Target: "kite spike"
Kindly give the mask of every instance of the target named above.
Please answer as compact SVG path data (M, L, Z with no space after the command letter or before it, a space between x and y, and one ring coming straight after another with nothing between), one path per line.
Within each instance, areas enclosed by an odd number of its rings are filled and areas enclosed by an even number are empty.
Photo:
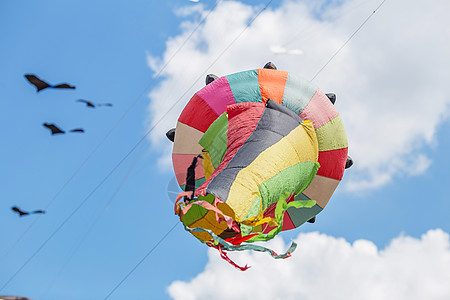
M274 63L270 62L267 62L264 66L263 68L266 69L270 69L277 70L277 68Z
M207 85L214 81L215 80L219 78L217 75L213 74L208 74L205 79L205 84Z

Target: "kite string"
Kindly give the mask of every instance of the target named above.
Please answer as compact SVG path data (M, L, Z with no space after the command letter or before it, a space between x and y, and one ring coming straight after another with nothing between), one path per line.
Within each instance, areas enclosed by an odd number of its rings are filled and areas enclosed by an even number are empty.
M101 181L88 195L62 222L50 235L18 269L5 283L1 288L0 286L0 291L2 291L20 272L40 251L64 226L75 214L90 198L106 181L118 168L135 150L152 130L153 130L157 124L148 130L146 135L143 136L125 156L119 161Z
M131 164L121 182L112 194L109 199L104 206L100 211L93 215L97 215L91 223L91 224L81 238L78 243L74 244L69 252L68 256L62 264L61 268L56 272L49 284L41 296L41 300L43 299L54 284L57 278L59 278L64 270L67 266L69 262L76 253L80 247L86 239L90 233L95 227L112 201L117 195L127 180L130 174L134 169L139 159L137 156L132 164Z
M177 221L171 229L162 237L160 239L146 254L122 279L110 292L104 299L104 300L108 299L133 272L143 263L146 259L163 241L175 228L180 222Z
M305 41L312 36L317 36L316 32L319 31L319 34L325 28L333 26L333 22L337 21L351 12L366 3L374 0L363 0L352 7L346 9L338 14L331 15L329 18L322 20L326 22L325 26L318 30L314 30L317 24L310 26L304 27L297 32L292 35L288 41L282 44L284 48L291 44L291 43L301 41ZM299 39L300 35L303 38Z
M312 77L311 81L313 81L327 66L340 52L350 41L369 20L376 12L387 0L383 0L379 5L364 21L353 33L346 41L331 57L317 73Z
M155 128L175 107L195 85L204 75L204 73L214 65L231 47L268 6L274 0L270 0L255 16L246 26L231 42L216 58L206 69L193 83L178 99L141 138L129 151L87 196L72 212L50 235L38 248L5 283L0 289L1 292L20 272L37 254L62 228L100 187L135 150ZM132 108L130 107L121 119L123 119L128 112ZM117 126L120 121L115 124ZM110 130L109 134L114 130ZM107 138L105 137L101 143ZM137 101L131 105L133 106ZM99 144L97 148L101 145Z
M17 272L7 282L0 290L4 288L18 273L42 248L64 225L87 200L106 180L122 163L135 149L143 140L175 106L184 96L188 91L186 91L175 103L154 125L144 136L118 164L100 183L89 195L72 213L57 229L38 249ZM383 0L382 2L354 33L352 35L344 44L316 74L311 81L317 77L321 72L333 59L345 46L381 6L386 0ZM231 43L219 56L216 60L214 60L211 66L215 64L218 60L231 46L243 33L250 25L266 8L272 1L271 0L256 16L247 26ZM107 299L117 288L150 254L160 243L163 240L160 240L155 246L142 260L113 290L105 299ZM137 101L135 101L116 125L120 122ZM162 238L164 239L175 227L175 226ZM197 79L192 86L194 86L199 79ZM110 134L109 132L104 139ZM101 145L99 144L97 148ZM113 129L110 132L111 132L115 129Z
M120 281L104 299L105 300L109 298L109 296L113 294L114 292L139 266L154 250L161 242L164 239L168 236L170 232L174 229L176 225L175 226L171 228L161 240L142 258L137 265L134 266L132 270L128 272L126 276ZM338 50L329 60L316 74L311 80L311 81L315 79L322 71L333 59L345 46L367 22L384 3L387 0L383 0L381 3L372 13L358 28L350 37ZM272 0L257 14L258 17L260 13L261 14L272 1ZM248 25L246 28L255 20L254 18Z
M105 300L109 298L122 284L146 259L159 245L174 229L179 222L177 220L177 223L157 242L146 254L123 278L108 294L103 300ZM273 0L270 0L255 16L246 26L241 32L219 55L212 63L208 68L212 67L220 58L234 43L250 26L263 11L271 4ZM163 116L159 121L163 119L175 106L184 96L195 84L201 77L194 81L194 83L175 103Z
M174 58L191 38L193 34L197 31L201 24L204 23L211 13L219 3L220 3L224 0L218 0L213 7L200 21L197 25L183 42L171 56L149 83L146 86L143 90L135 99L127 109L91 152L88 155L78 168L75 170L69 178L57 192L53 197L47 204L44 209L47 210L72 181L76 176L79 172L87 163L103 144L106 140L118 126L134 107L141 98L149 88L161 75L161 74L171 62ZM16 240L13 244L0 259L0 265L4 260L10 254L25 236L37 222L41 216L42 215L36 216L33 221L27 228Z

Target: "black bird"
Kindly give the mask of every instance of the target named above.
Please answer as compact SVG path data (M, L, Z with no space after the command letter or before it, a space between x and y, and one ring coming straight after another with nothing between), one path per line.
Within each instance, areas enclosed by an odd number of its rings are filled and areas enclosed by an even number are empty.
M77 102L81 102L86 104L87 107L96 108L94 107L105 106L111 107L114 106L110 103L100 103L94 104L93 102L86 100L82 99L78 99Z
M25 77L29 82L37 88L37 92L47 88L67 89L75 89L75 86L72 86L66 83L59 84L55 85L51 85L44 81L40 79L36 76L33 74L26 74Z
M53 135L58 134L65 134L65 131L62 130L54 124L43 123L43 126L51 130L51 134ZM84 130L80 128L76 128L78 129L73 129L69 131L71 132L84 132Z
M70 130L70 132L77 132L84 133L84 129L81 128L78 128Z
M31 212L27 212L22 210L19 208L15 206L11 207L11 208L14 212L18 213L20 217L31 214L45 214L45 211L43 210L36 210Z
M51 130L51 133L52 135L57 134L63 134L66 132L62 130L55 125L53 124L44 123L43 126Z

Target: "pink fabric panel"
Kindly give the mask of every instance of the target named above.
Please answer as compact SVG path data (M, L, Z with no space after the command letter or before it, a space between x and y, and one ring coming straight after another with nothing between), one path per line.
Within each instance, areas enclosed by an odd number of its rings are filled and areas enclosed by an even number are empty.
M193 158L197 155L181 154L172 154L172 158L175 174L179 185L185 185L186 183L187 168L192 164ZM202 160L198 159L196 168L195 169L195 180L201 179L201 178L205 177L203 169Z
M315 130L320 127L329 121L334 118L339 114L337 110L328 98L323 92L318 89L313 96L306 107L304 109L299 115L302 120L312 120Z
M226 111L226 107L229 105L235 104L235 102L231 89L225 76L217 79L203 88L197 92L198 96L202 98L211 108L217 115L221 115L222 113Z

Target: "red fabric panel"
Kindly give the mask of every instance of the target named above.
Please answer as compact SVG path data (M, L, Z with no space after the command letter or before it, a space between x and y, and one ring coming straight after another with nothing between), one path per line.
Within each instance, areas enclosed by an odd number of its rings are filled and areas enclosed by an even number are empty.
M227 135L228 140L227 143L227 151L222 161L212 174L196 191L196 195L205 195L205 190L210 181L220 172L225 168L228 163L253 132L254 131L265 108L265 104L258 102L244 102L242 103L234 104L227 107L228 117L229 121Z
M211 124L216 120L218 116L205 101L201 98L196 93L190 100L182 112L178 120L180 122L204 132L208 129Z
M289 230L296 228L293 223L288 213L286 212L284 213L283 222L282 231Z
M296 228L293 223L287 211L284 212L283 220L282 231L289 230ZM268 217L275 218L275 210L277 203L272 203L265 211L263 217ZM266 234L270 232L272 230L276 228L277 227L272 227L265 225L263 225L263 233ZM286 202L289 203L292 201L294 201L294 197L288 197L288 199L286 199Z
M327 151L320 151L319 154L318 160L320 167L317 174L325 177L332 178L338 180L342 179L345 168L346 161L348 152L348 148L341 148L343 149L338 149Z
M172 158L175 174L178 182L180 186L186 184L186 180L187 170L196 155L182 154L172 154ZM203 169L202 159L198 159L195 171L195 180L201 179L201 178L205 177Z

